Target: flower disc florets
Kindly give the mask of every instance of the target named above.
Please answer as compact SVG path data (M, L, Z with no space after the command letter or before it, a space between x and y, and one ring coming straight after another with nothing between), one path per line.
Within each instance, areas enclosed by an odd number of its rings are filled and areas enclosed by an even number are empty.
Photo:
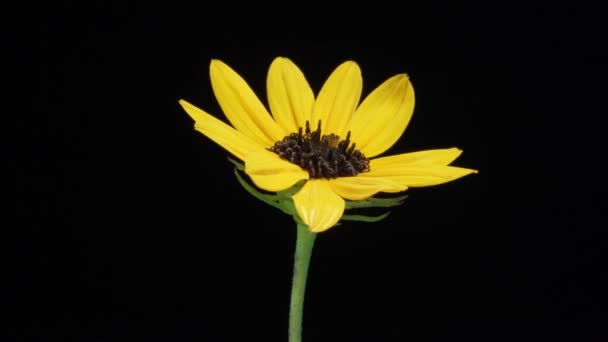
M366 172L370 170L369 165L369 161L362 152L355 149L355 144L350 142L350 132L348 132L345 140L341 140L337 134L321 135L321 123L319 120L317 130L311 131L309 123L307 120L305 131L300 127L297 133L292 133L276 143L269 150L274 152L283 158L294 164L298 165L309 172L310 178L325 178L329 179L339 177L355 176L361 172Z

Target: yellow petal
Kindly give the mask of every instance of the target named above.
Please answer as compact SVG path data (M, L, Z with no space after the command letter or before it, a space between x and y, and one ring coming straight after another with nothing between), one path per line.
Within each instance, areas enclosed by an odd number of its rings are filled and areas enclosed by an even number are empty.
M276 141L280 140L287 134L270 116L267 110L245 81L233 70L229 66L218 60L213 60L210 65L210 74L213 91L225 115L235 128L252 139L267 147L272 146Z
M329 182L332 188L340 197L351 200L364 200L374 195L379 192L398 192L406 190L407 187L388 179L377 177L361 177L356 176L352 177L344 177L332 179Z
M254 151L263 150L263 146L221 121L193 105L184 100L180 100L179 103L184 109L195 121L195 129L203 134L227 150L239 159L243 160L244 156Z
M374 159L370 161L370 172L362 173L358 177L384 178L409 187L418 187L436 185L451 181L472 173L477 173L476 170L445 165L454 160L461 152L459 149L454 148L450 149L424 151Z
M457 179L472 173L476 173L476 170L457 167L447 166L427 165L414 168L405 169L398 173L391 175L381 176L383 177L409 187L420 187L437 185L449 182Z
M362 88L362 80L360 68L354 61L347 61L337 67L324 84L314 104L311 123L311 128L316 129L319 118L322 123L322 130L324 134L334 133L344 138L346 134L346 127L354 111L360 100Z
M415 99L413 88L406 74L401 74L390 78L378 87L366 97L354 114L348 128L351 132L352 141L356 143L357 148L368 157L373 157L385 151L393 145L403 133L413 114Z
M254 183L260 188L268 191L275 192L284 190L292 186L300 180L304 179L308 179L308 172L298 166L280 158L279 156L272 152L261 150L246 155L244 160L245 164L245 171L251 178Z
M334 226L341 219L345 207L345 203L343 199L334 192L326 179L313 179L306 182L300 191L292 197L298 215L303 222L308 226L311 231L316 233L324 231Z
M445 149L440 149L420 151L395 155L372 159L371 164L376 168L380 168L396 166L398 167L405 164L427 164L448 165L461 155L462 150L455 148L449 148Z
M278 57L272 63L269 70L267 80L267 94L270 107L272 114L277 123L287 132L297 132L299 127L305 127L305 123L310 120L312 109L314 102L314 94L301 70L288 58Z

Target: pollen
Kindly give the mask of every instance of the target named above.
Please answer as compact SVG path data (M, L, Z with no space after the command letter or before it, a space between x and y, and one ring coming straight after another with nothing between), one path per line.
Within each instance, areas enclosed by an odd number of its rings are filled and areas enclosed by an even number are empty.
M351 144L350 137L350 130L347 134L346 139L341 140L337 134L321 135L321 121L319 121L316 131L311 131L309 123L307 120L305 130L300 127L297 133L292 133L276 143L269 150L292 163L298 165L309 172L310 178L324 178L328 179L340 177L356 176L361 172L366 172L370 170L369 161L364 154L355 148L355 143Z

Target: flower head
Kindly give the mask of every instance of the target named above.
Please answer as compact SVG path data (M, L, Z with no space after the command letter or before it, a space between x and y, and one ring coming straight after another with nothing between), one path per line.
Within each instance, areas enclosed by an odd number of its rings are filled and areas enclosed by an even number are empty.
M209 66L213 92L232 127L184 100L179 102L195 122L195 128L245 163L245 171L255 185L266 191L277 192L285 190L302 180L307 180L300 190L291 197L299 218L314 232L322 232L334 226L344 214L345 200L364 200L380 192L394 193L403 191L410 187L431 186L451 181L477 171L448 165L463 152L457 148L438 149L380 157L376 157L391 147L400 137L411 119L415 100L413 87L407 75L401 74L391 77L375 89L360 103L362 88L361 70L354 61L346 61L336 68L326 81L316 97L302 72L291 60L280 56L271 63L267 78L267 91L270 113L243 79L231 68L219 60L213 60Z

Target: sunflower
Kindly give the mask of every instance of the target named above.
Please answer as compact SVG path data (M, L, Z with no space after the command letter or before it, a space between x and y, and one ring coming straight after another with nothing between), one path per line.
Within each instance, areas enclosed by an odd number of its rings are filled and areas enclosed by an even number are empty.
M378 86L360 103L362 88L361 70L355 62L347 61L338 66L327 79L316 97L301 70L289 58L279 57L271 63L267 77L267 94L270 113L248 85L232 68L217 59L210 62L210 77L214 93L231 126L184 100L179 102L195 122L195 128L243 162L245 172L257 187L270 192L281 192L304 180L304 185L291 197L299 219L314 233L322 232L334 226L341 218L345 209L345 200L356 201L367 199L380 192L395 193L404 191L410 187L420 187L442 184L476 172L472 169L449 166L462 152L459 148L436 149L381 157L377 157L391 147L402 135L412 116L415 100L413 87L406 73L395 75Z

